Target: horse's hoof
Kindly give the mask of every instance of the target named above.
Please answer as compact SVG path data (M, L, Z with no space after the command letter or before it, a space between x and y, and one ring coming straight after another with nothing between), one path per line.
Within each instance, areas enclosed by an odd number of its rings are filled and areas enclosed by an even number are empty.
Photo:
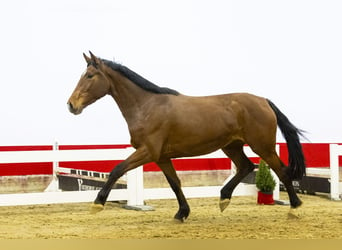
M226 199L221 199L219 203L220 211L223 212L229 204L230 203L230 199L228 198L224 198Z
M173 219L175 223L184 223L186 218L178 218L174 217L174 219Z
M104 211L104 205L100 204L92 204L90 210L90 212L91 214L95 214L102 211L103 209Z
M288 213L288 219L299 219L301 218L301 214L299 213L298 208L290 208L289 212Z
M186 220L188 216L180 215L176 214L174 217L174 219L176 222L180 222L181 223L185 222L185 220Z

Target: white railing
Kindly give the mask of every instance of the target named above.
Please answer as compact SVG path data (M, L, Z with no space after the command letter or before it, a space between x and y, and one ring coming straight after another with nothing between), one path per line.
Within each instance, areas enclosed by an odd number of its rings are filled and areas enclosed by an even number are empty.
M58 182L56 174L59 171L57 162L66 161L86 161L109 160L122 160L127 158L134 150L133 148L119 149L72 150L59 150L56 145L52 151L22 151L0 152L0 163L22 163L45 162L54 162L53 168L54 178L48 189L50 192L32 193L4 194L0 194L0 206L23 205L46 204L62 203L85 202L93 201L96 197L98 191L66 191L62 192L58 191ZM171 188L144 188L143 183L143 170L141 166L136 169L132 170L127 173L127 189L113 189L108 197L108 201L123 200L127 200L127 205L132 206L143 206L144 200L157 199L165 199L176 198ZM187 198L214 197L219 197L222 186L202 186L200 187L183 187L183 192ZM250 195L256 195L257 191L255 185L240 183L233 192L233 196ZM210 154L197 157L195 158L226 158L226 155L220 150ZM277 184L274 195L275 199L279 199L279 179L274 174ZM248 146L243 149L248 157L259 157L251 151ZM234 174L234 166L232 165L232 175L226 180L224 184L231 179ZM277 152L279 152L279 146L277 146Z
M24 163L47 162L53 162L53 179L48 188L49 192L33 193L4 194L0 194L0 206L15 205L51 204L57 203L88 202L95 199L98 191L70 191L62 192L58 191L58 182L56 174L59 171L58 166L58 162L65 161L88 161L111 160L118 160L125 159L134 151L132 148L122 149L109 149L87 150L58 150L47 151L18 151L0 152L0 163ZM127 189L113 189L107 200L131 200L129 196L130 188L134 188L135 183L130 182L127 186ZM127 174L127 177L133 174L134 175L140 169L136 169Z

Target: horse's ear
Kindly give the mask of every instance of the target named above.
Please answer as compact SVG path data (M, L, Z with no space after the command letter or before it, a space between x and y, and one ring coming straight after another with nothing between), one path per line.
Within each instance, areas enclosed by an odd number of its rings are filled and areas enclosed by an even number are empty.
M91 58L91 63L96 67L100 64L100 60L90 51L89 51Z
M91 61L91 58L89 57L84 53L83 52L83 56L85 60L87 63L88 65Z

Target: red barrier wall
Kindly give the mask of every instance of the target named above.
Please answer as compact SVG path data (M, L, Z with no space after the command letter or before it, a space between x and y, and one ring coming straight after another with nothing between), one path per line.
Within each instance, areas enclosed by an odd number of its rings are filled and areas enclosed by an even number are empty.
M46 162L41 163L16 163L4 164L0 164L0 176L28 175L51 174L52 174L52 163L48 162ZM0 146L0 151L29 151L52 150L53 147L48 145L41 145L39 146Z

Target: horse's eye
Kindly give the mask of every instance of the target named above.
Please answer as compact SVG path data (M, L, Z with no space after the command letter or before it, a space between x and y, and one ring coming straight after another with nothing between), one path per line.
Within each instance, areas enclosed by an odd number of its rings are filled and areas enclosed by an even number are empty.
M87 78L90 79L94 76L91 74L87 74Z

